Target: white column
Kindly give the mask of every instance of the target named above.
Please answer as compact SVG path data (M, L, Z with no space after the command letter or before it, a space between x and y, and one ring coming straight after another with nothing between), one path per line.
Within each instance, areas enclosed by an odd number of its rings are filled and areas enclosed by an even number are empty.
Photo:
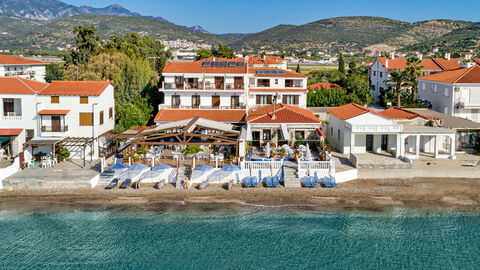
M419 158L420 146L420 135L416 135L415 144L416 144L415 147L416 148L415 151L415 155L417 159Z
M434 153L434 158L437 158L439 151L439 144L440 138L439 140L439 135L435 135Z
M452 159L456 159L455 154L455 134L453 135L448 136L450 137L451 141L450 158Z
M350 133L350 153L355 153L355 135L354 133Z
M400 134L396 134L395 137L396 135L396 142L395 157L397 158L401 156L402 155L401 152L402 139Z

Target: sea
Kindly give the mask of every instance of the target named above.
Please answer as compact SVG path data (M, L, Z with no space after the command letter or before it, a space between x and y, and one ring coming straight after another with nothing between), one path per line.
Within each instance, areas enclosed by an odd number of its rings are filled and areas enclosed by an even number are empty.
M54 205L47 207L0 207L0 269L480 269L480 214L419 211L396 209L386 212L309 210L255 207L237 207L218 205L140 210L125 208L84 208L73 205L59 207Z

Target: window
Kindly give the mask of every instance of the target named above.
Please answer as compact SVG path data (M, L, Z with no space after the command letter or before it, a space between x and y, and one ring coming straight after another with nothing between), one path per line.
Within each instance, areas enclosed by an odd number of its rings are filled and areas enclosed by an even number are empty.
M330 127L330 136L333 136L333 127Z
M284 95L283 98L282 102L285 104L292 105L298 105L299 103L299 96L297 95Z
M426 88L426 84L424 83L422 83L422 90L424 90L425 92Z
M238 107L240 106L239 97L240 96L235 95L233 96L231 96L231 107Z
M34 136L34 130L32 129L26 129L26 139L27 141L33 138Z
M57 103L58 105L59 101L59 96L51 96L51 103L54 104L52 103Z
M104 121L104 112L103 110L99 112L99 124L102 125L103 125Z
M263 130L263 139L269 141L267 140L271 140L271 131L269 130Z
M339 142L341 138L340 129L337 130L337 136Z
M88 104L88 96L80 96L80 104Z
M275 84L278 84L278 79L275 79Z
M433 90L436 94L437 90L437 85L434 85L434 88Z
M376 71L373 71L373 76L376 76Z
M269 87L270 85L270 79L258 79L257 84L258 87Z
M383 76L383 72L380 72L380 78L384 77Z
M171 106L175 108L178 108L180 105L180 96L178 95L172 95Z
M113 107L110 107L109 110L109 119L112 119L113 117Z
M449 96L449 92L448 88L445 88L444 91L444 96L448 97Z
M256 98L256 103L257 105L261 105L272 104L272 96L270 95L257 95Z
M305 139L305 135L304 131L295 131L295 139L299 140L301 139Z
M444 108L444 113L447 114L448 114L448 108L446 105Z
M199 108L200 104L200 95L192 95L192 108Z
M79 125L82 126L93 126L93 113L79 113Z

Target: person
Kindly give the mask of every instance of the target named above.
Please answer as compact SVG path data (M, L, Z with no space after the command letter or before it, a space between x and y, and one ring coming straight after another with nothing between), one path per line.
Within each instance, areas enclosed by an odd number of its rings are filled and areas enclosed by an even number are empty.
M184 181L184 189L188 189L188 181L189 181L187 177Z

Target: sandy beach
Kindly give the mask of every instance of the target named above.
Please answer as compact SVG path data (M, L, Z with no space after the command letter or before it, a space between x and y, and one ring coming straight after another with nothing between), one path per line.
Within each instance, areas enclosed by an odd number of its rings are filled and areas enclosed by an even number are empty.
M104 190L102 186L91 189L41 189L21 190L17 189L0 191L0 206L40 203L61 203L81 205L88 207L134 207L152 209L169 205L181 207L190 205L213 204L225 204L243 206L276 207L286 207L306 209L350 210L387 211L396 208L406 208L424 210L446 210L470 212L480 212L480 179L455 179L447 178L437 179L417 178L413 179L369 180L357 180L341 184L336 188L287 188L281 187L273 189L263 188L246 189L236 185L232 190L228 191L219 186L211 185L205 190L199 190L192 188L188 190L176 189L172 186L168 186L160 190L154 189L152 185L145 184L138 190L133 189L121 190Z

